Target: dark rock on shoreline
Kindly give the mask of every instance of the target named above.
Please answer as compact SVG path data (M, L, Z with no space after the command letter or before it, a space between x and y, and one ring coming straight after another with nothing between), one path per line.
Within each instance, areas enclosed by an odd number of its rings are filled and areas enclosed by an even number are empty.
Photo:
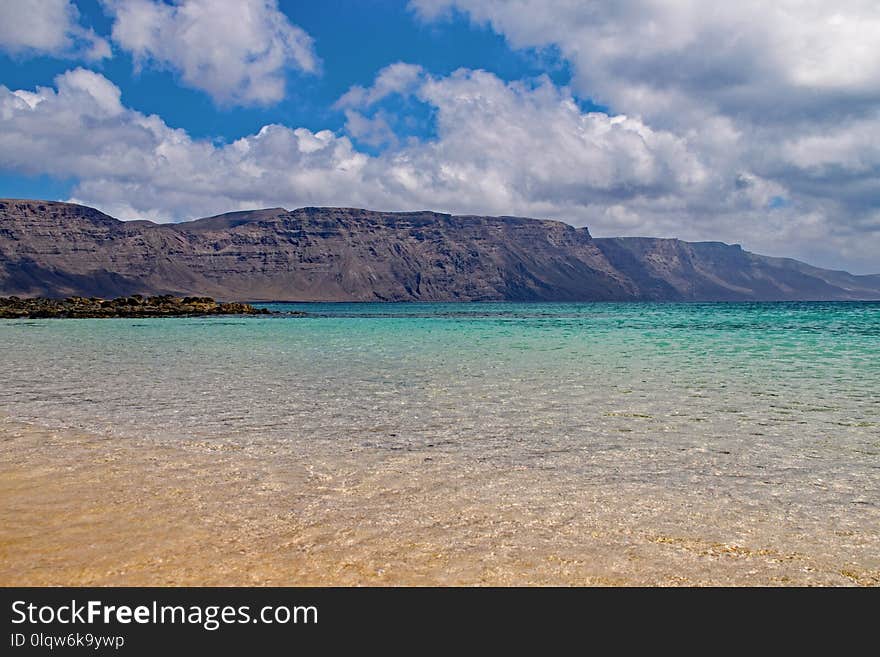
M249 304L233 302L221 303L209 297L176 297L169 295L147 297L138 294L130 296L108 299L93 297L88 298L75 296L64 299L0 297L0 319L29 318L137 318L224 315L255 315L272 314L269 310L255 308Z

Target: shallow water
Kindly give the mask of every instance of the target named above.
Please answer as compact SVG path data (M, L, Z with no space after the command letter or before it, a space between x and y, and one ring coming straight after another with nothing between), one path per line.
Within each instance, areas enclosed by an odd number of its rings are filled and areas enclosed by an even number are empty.
M870 583L880 569L880 303L618 304L498 304L274 304L274 311L306 311L307 317L7 321L0 323L3 382L0 386L0 414L62 432L86 433L147 448L178 445L207 450L241 450L263 462L264 477L300 466L348 481L346 497L327 498L299 511L308 519L342 526L369 522L379 495L412 492L411 509L401 506L393 522L358 549L428 534L437 546L448 540L479 543L488 527L430 530L419 524L441 505L509 520L512 534L489 542L546 557L563 551L569 561L580 558L585 532L624 531L661 545L753 545L753 550L814 560L802 572L818 572L855 573ZM685 570L700 572L699 559L650 581L666 581ZM611 558L622 550L620 541L607 548L608 570L622 572ZM522 534L529 512L544 518L531 533ZM661 572L666 556L645 564L641 568ZM723 581L751 582L742 570ZM604 552L597 546L588 557L601 564Z

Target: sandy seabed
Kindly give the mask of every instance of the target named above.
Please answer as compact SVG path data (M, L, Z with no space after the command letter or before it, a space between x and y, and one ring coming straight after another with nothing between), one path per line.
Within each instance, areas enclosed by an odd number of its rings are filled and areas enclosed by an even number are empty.
M617 490L570 481L539 469L504 469L490 463L461 463L452 456L399 451L366 461L355 453L328 460L277 459L272 453L216 443L190 442L171 447L127 440L56 432L6 420L0 428L0 585L791 585L880 585L880 540L874 528L846 528L831 521L822 536L799 525L797 517L782 520L764 510L698 495L688 499L624 485Z

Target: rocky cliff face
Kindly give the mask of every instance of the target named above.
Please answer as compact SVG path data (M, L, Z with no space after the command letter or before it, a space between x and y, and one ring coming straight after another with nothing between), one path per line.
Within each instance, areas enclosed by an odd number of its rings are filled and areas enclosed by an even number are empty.
M341 208L270 209L233 213L177 224L119 221L91 208L56 202L0 200L0 294L27 296L105 296L143 294L206 295L224 299L361 301L382 300L466 301L475 300L697 300L880 299L880 276L857 276L815 268L797 261L759 256L725 244L646 238L593 239L587 230L558 222L510 217L455 216L430 212L387 213Z

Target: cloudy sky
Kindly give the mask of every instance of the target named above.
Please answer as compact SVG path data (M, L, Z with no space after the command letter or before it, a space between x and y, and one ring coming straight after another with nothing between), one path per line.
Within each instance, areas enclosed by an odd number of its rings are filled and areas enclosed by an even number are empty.
M875 0L740 0L736 3L701 0L300 0L1 0L0 5L0 196L75 200L122 218L176 221L237 209L273 206L337 205L389 210L431 209L458 213L505 214L552 218L590 227L594 235L645 235L732 241L756 252L794 257L859 273L880 273L880 4Z

